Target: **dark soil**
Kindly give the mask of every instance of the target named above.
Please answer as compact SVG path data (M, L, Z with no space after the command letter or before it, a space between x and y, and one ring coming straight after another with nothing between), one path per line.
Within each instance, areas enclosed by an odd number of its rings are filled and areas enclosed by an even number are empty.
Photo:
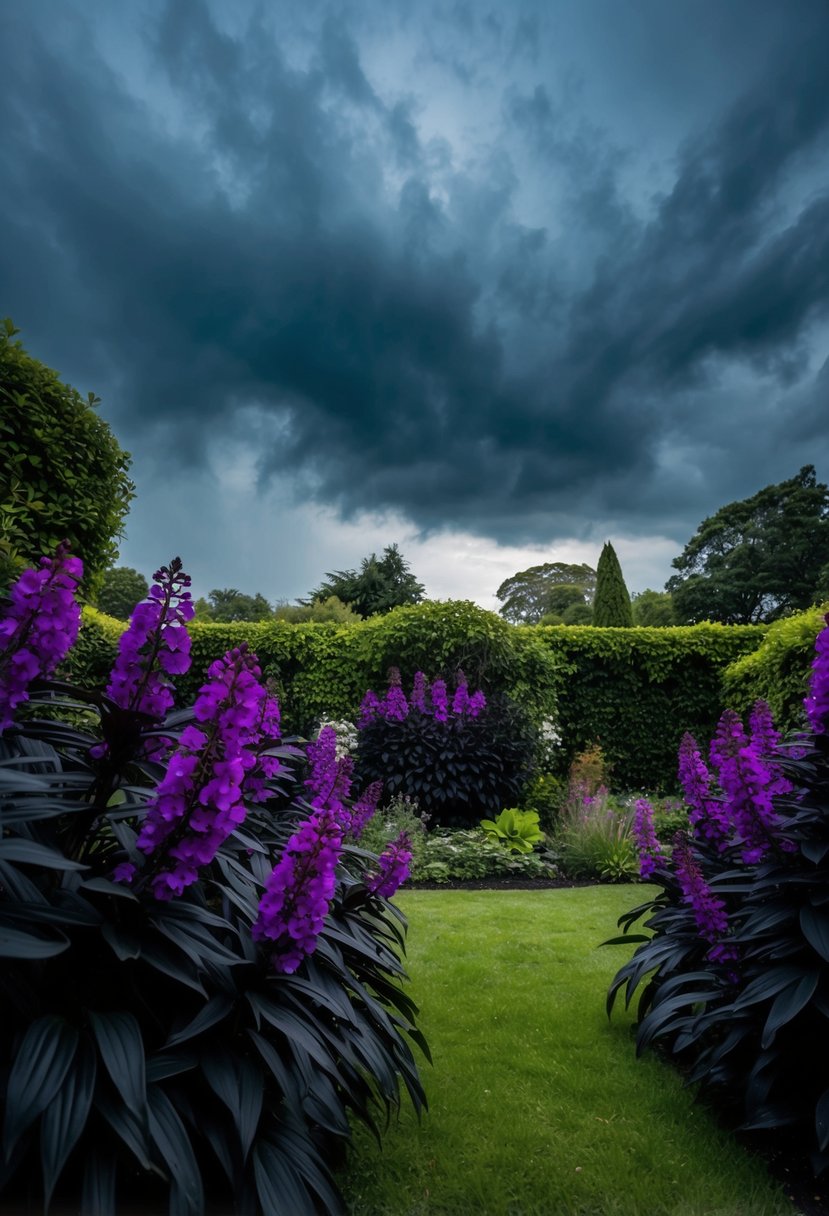
M802 1152L796 1140L777 1135L737 1132L735 1137L749 1152L763 1159L771 1176L782 1185L785 1192L801 1216L829 1216L829 1172L821 1179L815 1179L808 1156ZM483 879L443 882L408 882L405 889L440 890L518 890L570 888L596 885L594 880L553 879L488 878Z

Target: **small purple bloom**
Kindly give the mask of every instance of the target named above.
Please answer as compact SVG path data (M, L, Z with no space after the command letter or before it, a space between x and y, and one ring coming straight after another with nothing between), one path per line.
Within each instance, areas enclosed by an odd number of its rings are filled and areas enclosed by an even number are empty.
M277 943L271 959L276 970L285 973L295 972L303 959L314 951L336 887L336 868L342 845L341 828L332 812L325 810L312 814L291 837L282 856L269 877L252 930L254 941L270 940Z
M642 878L649 878L664 860L662 849L654 828L652 805L648 800L641 798L635 801L635 813L632 827L632 831L639 855L640 865L640 874Z
M687 839L681 832L676 834L672 856L677 878L683 894L684 902L691 907L699 935L712 946L707 955L714 961L724 962L737 958L736 948L723 940L728 931L728 915L724 902L713 894L704 877Z
M369 891L389 900L408 876L412 855L411 840L404 830L395 840L388 845L378 859L378 872L366 882L366 886Z
M30 683L36 678L51 676L77 638L80 621L80 609L75 599L76 586L84 574L81 559L69 556L67 542L62 542L52 558L41 557L38 568L25 570L9 591L9 607L0 624L0 733L13 724L15 707L28 700Z
M448 719L448 702L446 684L442 679L437 679L432 682L430 692L434 720L445 723Z

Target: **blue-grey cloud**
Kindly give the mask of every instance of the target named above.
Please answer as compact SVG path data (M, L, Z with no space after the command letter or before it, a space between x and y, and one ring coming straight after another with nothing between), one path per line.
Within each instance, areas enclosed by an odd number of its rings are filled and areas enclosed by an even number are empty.
M633 532L661 526L681 536L718 505L796 471L807 434L822 475L829 468L827 436L815 425L826 391L820 346L829 298L829 87L825 70L829 9L806 0L787 10L766 2L656 4L640 0L618 43L622 59L565 5L427 6L309 4L299 16L251 4L231 24L204 0L168 0L115 16L106 5L42 3L7 14L0 50L0 223L0 285L29 348L100 393L119 436L159 467L200 468L210 440L249 429L263 487L279 480L349 516L367 508L397 510L426 531L453 526L513 542L579 534L605 518ZM642 90L650 80L657 114L648 146L637 140ZM633 101L616 112L613 89ZM613 5L599 6L614 30Z

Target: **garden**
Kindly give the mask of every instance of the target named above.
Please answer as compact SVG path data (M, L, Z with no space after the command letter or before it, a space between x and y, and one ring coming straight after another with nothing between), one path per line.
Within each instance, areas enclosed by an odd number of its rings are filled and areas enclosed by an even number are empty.
M0 997L3 1011L0 1201L9 1212L332 1213L675 1214L825 1212L821 1180L829 1164L829 1066L824 1049L829 1003L829 633L819 609L766 628L698 626L683 629L515 628L470 605L424 603L354 625L194 624L189 581L178 558L161 568L127 625L78 605L83 565L63 544L14 581L0 617Z

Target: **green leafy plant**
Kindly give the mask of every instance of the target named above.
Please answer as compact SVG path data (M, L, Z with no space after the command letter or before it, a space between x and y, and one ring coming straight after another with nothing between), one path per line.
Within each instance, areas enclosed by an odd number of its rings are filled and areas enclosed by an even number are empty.
M541 843L545 838L539 826L539 814L535 811L527 811L512 808L502 810L495 820L483 819L480 825L489 840L494 841L513 852L524 853L531 853L535 845Z
M444 882L510 878L517 879L550 879L558 876L558 868L550 853L519 853L506 849L499 843L488 838L481 828L450 831L440 830L427 833L411 873L412 881Z
M305 751L278 738L275 702L261 685L253 657L241 648L211 668L196 707L173 709L164 672L186 662L186 597L145 604L143 620L155 613L150 649L143 653L136 633L123 644L106 693L49 679L57 636L68 643L77 624L64 589L61 621L53 604L41 625L18 594L0 655L0 1070L0 1195L10 1210L78 1209L90 1216L112 1216L123 1203L153 1211L167 1198L171 1213L200 1216L207 1197L223 1211L281 1216L342 1210L330 1171L351 1136L350 1116L375 1130L399 1107L401 1083L419 1110L425 1100L410 1046L425 1044L414 1022L415 1007L400 985L405 920L384 895L382 860L339 836L356 811L339 768L337 804L321 793L309 804ZM314 873L308 843L325 846L332 866L305 914L299 901L303 882ZM180 786L188 771L209 777L210 751L223 738L224 756L206 785ZM94 729L67 724L66 714L94 714ZM211 704L228 706L212 719Z

